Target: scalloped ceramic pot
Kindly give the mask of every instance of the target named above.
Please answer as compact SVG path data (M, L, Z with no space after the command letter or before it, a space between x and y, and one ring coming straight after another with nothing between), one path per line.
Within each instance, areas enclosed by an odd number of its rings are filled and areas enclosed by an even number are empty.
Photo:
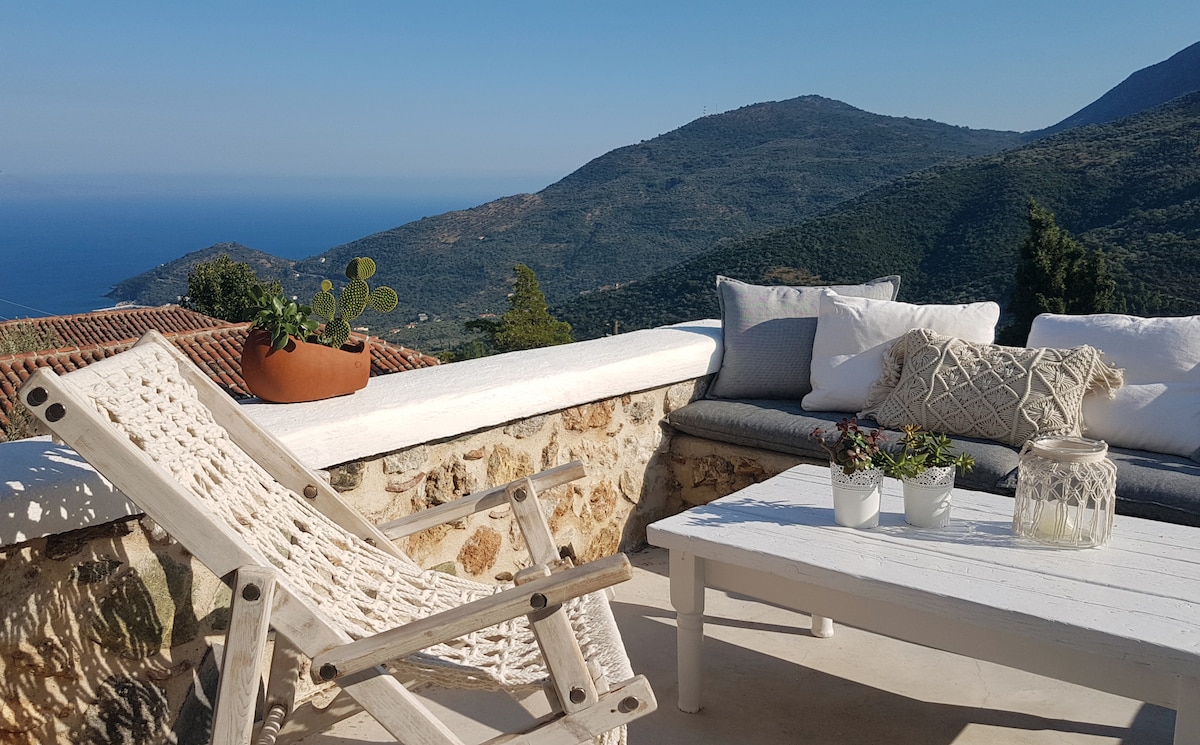
M905 520L908 524L916 527L931 528L945 527L950 521L951 499L955 475L955 466L929 468L918 477L902 480Z
M834 509L834 519L837 524L847 527L862 529L874 528L879 524L882 471L878 469L870 469L847 476L839 466L831 462L830 467Z
M355 339L337 350L321 344L297 342L293 337L283 349L272 350L270 334L263 329L252 329L248 335L242 351L241 366L242 376L251 392L263 400L278 403L292 403L317 400L350 394L366 386L370 375L371 361L370 350L364 339Z

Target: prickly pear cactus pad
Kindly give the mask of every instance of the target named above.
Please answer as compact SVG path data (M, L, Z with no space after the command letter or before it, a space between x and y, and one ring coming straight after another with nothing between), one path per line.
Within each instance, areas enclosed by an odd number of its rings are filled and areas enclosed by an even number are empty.
M332 283L328 280L324 280L321 286L321 290L313 296L312 303L312 307L315 313L328 320L332 320L336 315L337 301L331 291L332 287Z
M366 282L360 279L355 279L350 281L342 291L340 299L341 311L340 316L349 321L361 315L365 309L370 290Z
M356 257L349 262L345 272L348 279L353 280L364 280L368 279L376 273L376 264L373 259L366 257Z
M351 329L347 320L343 318L338 318L327 322L325 327L324 336L330 347L339 348L346 343L349 339Z
M398 304L398 295L396 291L390 287L386 286L380 286L371 292L368 301L372 308L379 312L384 313L389 312L394 309Z
M390 287L382 286L371 290L366 280L375 275L377 268L376 263L368 257L356 257L348 263L345 273L349 282L337 298L333 293L333 283L327 279L322 282L320 291L312 297L312 311L326 320L325 328L320 341L330 346L339 347L348 341L350 333L350 322L361 315L368 305L382 314L393 310L398 304L398 294Z

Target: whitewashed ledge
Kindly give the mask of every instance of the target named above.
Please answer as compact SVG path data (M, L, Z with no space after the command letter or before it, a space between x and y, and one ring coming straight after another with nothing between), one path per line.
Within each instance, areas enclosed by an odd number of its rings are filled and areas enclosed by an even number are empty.
M703 320L566 345L512 353L373 378L366 388L350 396L315 402L282 405L251 402L245 404L252 416L293 450L310 467L320 469L424 443L436 441L583 404L702 377L718 370L721 351L721 328L718 320ZM138 509L87 465L77 454L42 437L0 445L0 547L137 514Z

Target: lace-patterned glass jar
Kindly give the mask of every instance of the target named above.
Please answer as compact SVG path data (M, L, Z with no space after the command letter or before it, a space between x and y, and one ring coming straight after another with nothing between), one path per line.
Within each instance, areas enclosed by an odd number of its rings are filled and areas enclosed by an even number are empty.
M1116 468L1107 457L1107 443L1076 437L1044 437L1028 441L1021 451L1012 530L1018 535L1051 545L1078 548L1104 546L1110 538L1114 521Z

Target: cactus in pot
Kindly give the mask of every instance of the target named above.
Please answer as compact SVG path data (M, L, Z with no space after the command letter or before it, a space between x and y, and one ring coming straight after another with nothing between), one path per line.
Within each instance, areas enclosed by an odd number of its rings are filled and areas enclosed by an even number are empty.
M351 329L350 322L361 315L368 305L383 314L392 310L398 305L398 295L391 287L380 286L372 290L366 281L376 273L376 263L369 257L355 257L348 264L344 273L349 281L337 298L332 292L333 284L328 278L322 282L321 289L313 296L312 305L313 313L327 320L319 339L322 343L338 349L348 341Z
M351 332L350 322L361 315L368 305L381 312L388 312L398 305L398 294L388 286L371 289L365 281L376 273L375 261L359 256L351 260L346 269L348 284L335 298L332 282L325 280L313 299L312 308L288 299L281 292L271 295L257 287L251 290L256 312L241 355L241 372L249 390L264 400L285 403L308 401L351 393L367 385L371 367L371 345L366 343L347 344ZM326 319L324 328L320 329L316 316Z

